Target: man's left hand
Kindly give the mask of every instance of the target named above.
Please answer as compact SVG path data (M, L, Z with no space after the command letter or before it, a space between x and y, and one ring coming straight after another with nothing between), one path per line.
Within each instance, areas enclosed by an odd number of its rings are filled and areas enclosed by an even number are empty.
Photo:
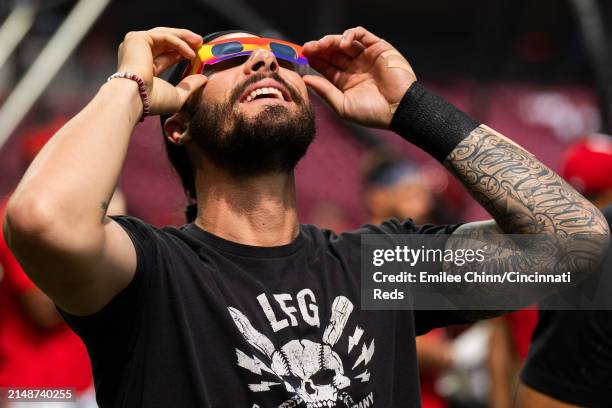
M303 77L305 83L323 97L342 118L370 127L388 128L396 108L407 90L417 80L414 71L404 57L390 44L361 27L357 27L345 31L342 35L328 35L317 41L312 41L304 44L303 52L312 67L324 76L307 75Z

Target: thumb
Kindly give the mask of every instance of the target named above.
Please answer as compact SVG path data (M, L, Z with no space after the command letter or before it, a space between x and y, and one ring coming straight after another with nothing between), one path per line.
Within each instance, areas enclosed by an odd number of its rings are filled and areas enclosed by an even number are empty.
M319 95L341 116L343 115L344 111L343 103L344 99L344 94L328 80L322 76L310 75L304 75L303 79L307 86L311 88Z
M190 75L185 78L175 87L179 100L179 105L182 106L193 93L205 85L207 81L207 77L203 75Z

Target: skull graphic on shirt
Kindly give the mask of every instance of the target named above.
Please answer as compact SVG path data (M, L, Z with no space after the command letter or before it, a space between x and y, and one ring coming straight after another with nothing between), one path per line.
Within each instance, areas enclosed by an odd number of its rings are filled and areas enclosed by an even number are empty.
M331 316L320 343L306 339L295 339L288 342L277 350L267 337L255 329L245 315L235 308L229 307L229 312L242 335L251 346L265 355L266 364L255 356L251 356L236 348L238 365L260 376L266 371L280 381L263 381L258 384L249 384L249 389L254 392L270 391L271 387L283 385L291 396L290 400L279 405L279 407L295 407L301 404L309 408L339 407L353 405L353 398L345 391L351 384L351 379L346 374L341 356L332 349L341 337L349 317L353 309L353 304L345 296L337 296L333 302ZM362 363L367 366L374 352L374 339L369 346L364 344L360 355L352 368ZM354 335L349 338L349 353L360 340L363 330L356 326ZM367 369L353 378L358 381L365 382L369 381L370 373Z
M282 378L287 391L297 394L308 407L327 406L334 406L338 398L338 391L350 386L350 379L344 375L344 371L341 359L327 344L322 344L303 339L290 341L273 354L271 369Z

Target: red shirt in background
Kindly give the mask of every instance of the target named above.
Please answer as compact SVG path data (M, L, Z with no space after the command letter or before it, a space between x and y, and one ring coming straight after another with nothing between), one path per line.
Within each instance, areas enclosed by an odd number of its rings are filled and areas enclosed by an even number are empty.
M503 318L508 322L514 343L516 353L521 362L522 362L526 359L529 349L533 332L537 324L538 318L538 313L537 309L524 309L504 315Z
M75 387L78 393L89 389L93 383L89 359L85 347L80 339L63 322L53 329L44 329L36 327L25 314L19 301L19 297L31 290L38 290L25 274L9 250L0 231L0 383L0 387ZM0 220L3 219L6 200L0 202Z
M421 390L422 408L446 408L448 405L445 398L439 395L439 394L436 390L435 384L438 376L433 373L424 373L420 370L419 374L420 378ZM445 337L445 333L444 329L434 329L422 337L430 341L436 342L440 339Z

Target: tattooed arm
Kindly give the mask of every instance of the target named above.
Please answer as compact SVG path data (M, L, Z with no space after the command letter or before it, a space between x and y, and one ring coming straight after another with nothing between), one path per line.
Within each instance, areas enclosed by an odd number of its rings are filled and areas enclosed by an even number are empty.
M522 234L553 233L567 235L583 233L609 234L605 219L598 209L576 191L559 176L540 162L531 154L510 140L485 125L481 125L455 147L443 164L463 183L473 197L492 215L500 229L507 234Z
M554 274L558 271L571 270L573 281L590 271L600 259L606 247L609 234L608 227L599 211L553 172L520 147L486 126L480 125L448 103L419 85L415 73L406 59L390 44L362 27L357 27L345 31L342 35L328 35L319 40L306 43L302 49L310 64L323 76L305 75L304 81L328 102L341 117L367 126L389 128L438 159L462 182L472 195L494 217L493 221L468 224L459 228L447 243L457 248L469 248L470 239L497 239L497 244L488 255L489 273L507 267ZM460 289L464 298L475 300L468 309L476 309L500 299L521 297L521 303L526 305L537 299L537 294L508 285L471 284ZM523 245L510 239L506 234L544 234L552 238L541 246ZM491 316L493 312L465 313L470 320ZM581 235L591 235L591 240L578 240Z
M479 239L496 240L495 253L486 254L485 273L507 270L520 271L537 271L541 273L556 274L572 271L572 281L579 281L597 266L607 246L609 231L607 222L598 209L576 191L559 176L536 159L532 154L485 125L481 125L471 132L468 137L462 140L447 157L444 164L465 186L473 197L493 216L494 220L465 224L456 230L448 245L457 248L464 248ZM502 305L504 299L513 299L511 303L529 305L545 294L542 287L537 290L520 290L510 284L503 285L479 283L466 285L463 289L466 299L473 299L472 309L494 304ZM545 242L549 245L531 245L514 241L507 234L540 234L552 237ZM494 311L463 310L460 314L469 321L490 317L501 313ZM550 284L546 287L552 292L561 287Z

